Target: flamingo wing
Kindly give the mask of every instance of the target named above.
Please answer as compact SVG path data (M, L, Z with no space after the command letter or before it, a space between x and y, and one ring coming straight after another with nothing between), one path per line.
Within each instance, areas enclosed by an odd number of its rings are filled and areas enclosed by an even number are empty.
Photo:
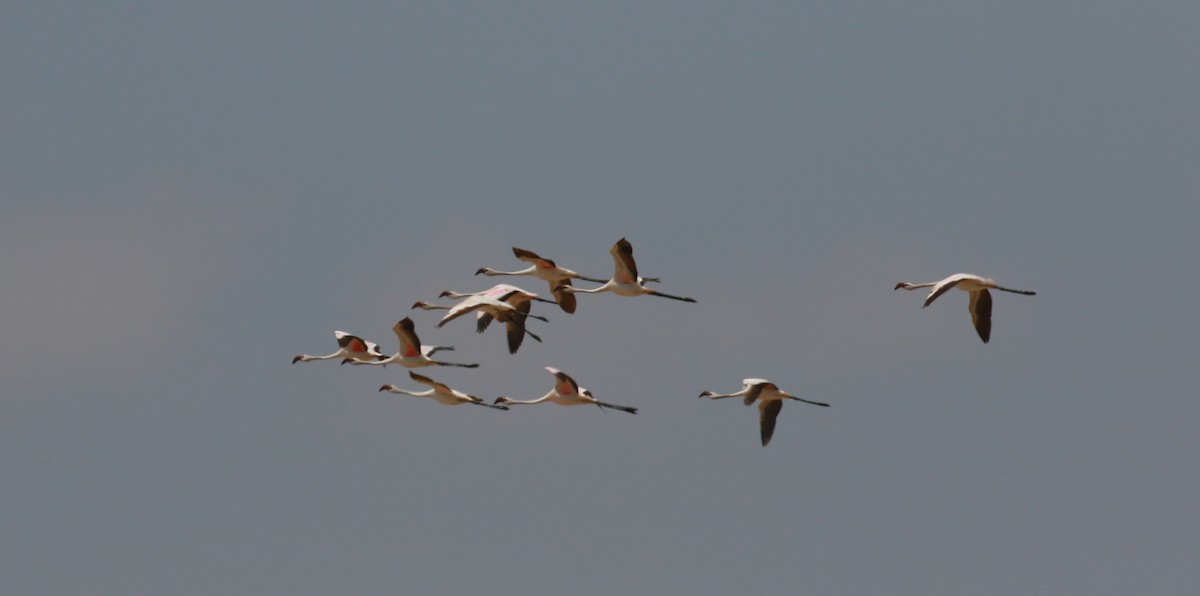
M337 340L339 347L353 353L367 353L369 350L368 342L357 336L339 331L335 331L335 336Z
M577 303L576 298L573 292L566 291L562 288L573 285L569 278L556 283L551 281L551 292L561 309L568 314L572 314L576 311Z
M523 327L526 320L526 316L530 312L532 305L528 300L515 306L515 312L510 314L511 320L507 322L506 327L508 348L511 354L515 354L523 342L526 333Z
M477 325L477 333L483 333L488 327L494 319L494 318L491 314L480 311L478 312Z
M970 297L969 308L976 331L984 343L988 343L990 338L992 306L992 298L988 289L981 289L970 293Z
M774 385L768 381L755 379L749 379L746 381L759 381L754 383L747 383L747 387L745 389L746 393L743 399L744 405L748 406L750 405L759 398L764 388L770 387L774 387Z
M937 298L952 288L958 285L964 278L959 276L952 276L937 283L925 301L923 307L927 307Z
M560 394L565 395L578 395L579 391L579 387L575 380L568 375L558 370L551 367L546 367L546 370L550 371L556 378L555 390Z
M429 386L437 391L441 391L447 393L451 393L449 387L442 383L435 381L428 377L410 371L409 374L411 379L417 382Z
M438 322L438 327L442 327L448 322L466 314L474 311L482 306L485 302L478 296L472 296L463 300L451 307L445 316Z
M774 432L777 418L782 408L782 400L772 400L761 402L759 406L760 416L760 428L762 445L765 447L770 441Z
M421 355L421 344L419 338L415 332L415 327L413 322L410 317L406 317L397 323L393 328L393 330L399 339L400 347L399 351L403 357L416 357Z
M624 238L622 238L615 244L610 252L613 256L615 264L614 280L623 284L638 284L639 277L631 243Z
M513 246L513 252L517 259L533 264L539 269L553 269L557 268L555 262L549 259L545 259L530 251Z

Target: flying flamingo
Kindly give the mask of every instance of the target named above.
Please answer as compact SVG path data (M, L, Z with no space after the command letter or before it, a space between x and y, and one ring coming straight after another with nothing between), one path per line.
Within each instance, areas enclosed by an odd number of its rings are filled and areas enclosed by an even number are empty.
M516 311L510 319L505 321L506 325L508 346L511 354L515 354L523 342L524 337L527 332L522 328L530 310L532 301L555 303L523 289L509 284L499 284L486 291L472 293L460 293L452 291L443 292L439 297L447 297L459 299L480 295L489 296L508 303L515 307ZM482 334L496 317L481 308L476 310L477 322L477 332Z
M958 273L936 282L917 284L902 282L895 285L894 290L901 289L912 290L928 287L933 288L924 303L923 308L928 306L938 297L952 288L957 288L970 293L969 308L976 331L984 343L988 343L991 329L992 298L989 289L995 289L1007 292L1028 295L1037 295L1034 291L1017 290L998 286L993 279L965 273Z
M442 292L439 297L461 298L460 302L452 306L434 305L421 301L414 303L412 307L427 310L446 310L450 311L438 322L438 327L443 327L448 322L471 312L476 312L478 317L477 332L482 333L493 319L506 323L508 327L508 340L510 353L515 353L526 333L541 343L541 338L527 329L524 324L527 317L547 321L545 317L529 314L532 300L550 302L524 290L505 284L500 284L484 292L472 293Z
M382 353L380 347L373 342L367 341L357 336L341 331L334 331L340 349L336 352L329 355L320 356L301 354L294 357L292 363L316 360L325 360L339 358L359 362L365 362L373 360L382 360L386 358Z
M744 387L739 391L729 394L717 394L711 391L703 391L698 397L708 397L714 400L733 397L743 397L744 404L748 406L759 400L761 442L764 447L769 443L773 435L776 424L776 420L781 410L784 399L788 399L825 407L830 404L803 399L781 390L773 383L765 379L750 378L742 380Z
M367 362L354 362L354 364L373 365L382 365L397 363L407 368L415 368L427 366L454 366L468 368L477 368L479 364L467 364L436 361L430 358L430 354L437 351L436 349L426 351L427 346L422 346L416 333L412 319L407 317L396 323L393 329L399 340L399 349L397 353L383 360Z
M611 252L615 265L615 272L613 278L597 288L589 289L580 289L566 286L563 291L573 293L591 293L610 292L622 296L631 296L650 295L663 297L686 302L696 303L694 298L676 296L656 291L646 287L645 283L658 280L639 277L631 243L622 237L612 248Z
M410 371L410 378L415 381L431 387L431 389L419 392L410 391L396 387L390 384L384 384L378 391L387 391L398 394L404 394L417 397L428 397L434 399L440 403L448 405L470 404L505 410L509 408L505 406L488 404L480 398L452 389L446 385L414 372Z
M559 370L551 367L545 369L555 376L555 385L549 393L538 399L525 401L515 400L502 396L495 400L494 404L537 404L547 402L568 406L579 405L596 405L602 408L614 409L633 414L637 414L637 408L606 403L595 399L590 391L579 386L574 379Z
M483 274L489 276L519 276L526 275L533 276L548 282L552 293L556 298L562 310L570 314L576 311L576 301L572 294L559 290L560 285L571 286L571 279L579 279L596 283L604 283L605 280L596 279L583 276L571 270L559 267L552 260L543 258L531 251L512 246L513 254L520 260L531 263L530 267L517 271L509 272L493 270L485 267L476 271L475 275Z

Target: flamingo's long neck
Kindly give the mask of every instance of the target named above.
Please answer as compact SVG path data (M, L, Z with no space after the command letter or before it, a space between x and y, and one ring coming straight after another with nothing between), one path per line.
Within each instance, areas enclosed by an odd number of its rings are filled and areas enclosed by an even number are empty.
M599 287L591 289L574 288L571 292L574 293L599 293L601 292L612 291L616 284L613 280L609 280Z
M534 275L537 268L532 266L523 270L511 272L490 270L485 271L484 274L488 276L513 276Z
M713 393L705 397L712 399L717 399L739 397L744 396L747 391L744 390L729 394L719 394Z
M433 392L432 390L425 391L419 392L415 392L399 388L393 387L390 392L398 394L402 394L411 396L416 397L428 397L432 396Z
M513 404L518 404L531 405L543 403L550 399L554 392L552 392L545 395L540 398L532 400L509 400L508 403Z
M340 350L337 352L329 355L323 356L304 355L300 355L300 360L301 362L313 360L326 360L335 358L345 356L344 350Z

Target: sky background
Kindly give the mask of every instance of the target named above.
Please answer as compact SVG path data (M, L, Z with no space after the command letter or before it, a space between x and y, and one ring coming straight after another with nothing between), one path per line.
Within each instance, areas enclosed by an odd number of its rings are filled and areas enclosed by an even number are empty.
M144 594L1193 594L1200 579L1200 471L1197 276L1200 170L1200 3L1091 2L447 2L6 3L0 10L0 278L1 282L0 577L12 594ZM477 268L519 269L510 247L528 248L591 277L611 276L610 246L622 236L632 241L641 271L697 305L647 297L581 296L574 316L538 304L530 329L544 338L509 356L501 332L477 335L467 320L436 329L437 314L408 308L445 290L480 291L499 280L471 276ZM639 415L546 405L499 413L376 392L386 382L414 388L405 370L289 363L296 353L332 353L336 328L397 348L391 325L411 314L425 342L458 346L453 358L482 366L421 371L473 395L538 398L552 386L544 366L560 367L603 400L640 407ZM997 294L991 344L977 339L960 291L922 310L923 293L891 291L897 281L929 282L965 270L1038 295ZM756 408L695 398L701 390L735 391L744 377L763 377L831 409L786 403L771 446L759 445ZM515 277L518 286L545 293L543 281Z

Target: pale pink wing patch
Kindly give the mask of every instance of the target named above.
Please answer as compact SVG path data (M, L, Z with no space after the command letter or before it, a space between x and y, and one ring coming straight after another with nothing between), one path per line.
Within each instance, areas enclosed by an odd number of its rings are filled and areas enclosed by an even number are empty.
M632 246L626 239L623 238L616 243L611 251L615 264L615 269L614 278L618 283L625 284L637 284L638 275L636 263L634 260Z
M505 285L498 285L487 291L484 296L491 298L498 299L511 292L513 288L512 286Z
M563 373L556 373L555 375L556 379L555 390L562 395L576 395L578 392L578 386L570 377Z

